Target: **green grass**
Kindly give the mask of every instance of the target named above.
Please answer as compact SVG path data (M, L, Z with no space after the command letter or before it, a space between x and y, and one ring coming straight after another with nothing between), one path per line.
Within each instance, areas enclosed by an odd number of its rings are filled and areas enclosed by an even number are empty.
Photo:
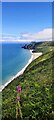
M11 120L15 120L16 118L16 94L17 96L16 90L16 86L20 84L22 88L21 98L20 105L21 103L21 107L23 118L23 120L29 120L30 117L31 119L32 120L53 120L54 118L54 102L53 104L54 98L54 92L53 94L54 89L53 85L54 85L53 79L53 75L52 72L53 74L52 68L54 68L53 60L54 58L54 54L52 54L54 50L54 47L50 46L47 47L47 49L45 48L42 47L47 44L41 43L41 46L40 44L38 45L39 47L40 52L41 50L43 51L43 55L38 58L35 60L28 66L23 75L20 76L7 86L2 92L2 99L3 97L2 106L2 120L6 120L4 119ZM45 49L47 50L45 51L44 51ZM52 48L52 52L51 50Z

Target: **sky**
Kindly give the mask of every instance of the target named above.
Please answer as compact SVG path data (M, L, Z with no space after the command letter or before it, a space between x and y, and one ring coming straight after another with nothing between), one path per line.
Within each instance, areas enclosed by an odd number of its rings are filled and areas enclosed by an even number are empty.
M2 5L0 1L0 35L2 32Z
M0 1L7 2L52 2L54 0L2 0Z
M3 2L2 5L2 32L4 39L6 39L10 37L10 39L33 39L36 37L33 37L38 35L36 34L40 35L39 34L43 35L40 33L44 32L48 32L51 31L52 25L52 3L50 2L26 2L28 3L24 2ZM37 36L36 40L38 38ZM51 35L51 32L50 33Z

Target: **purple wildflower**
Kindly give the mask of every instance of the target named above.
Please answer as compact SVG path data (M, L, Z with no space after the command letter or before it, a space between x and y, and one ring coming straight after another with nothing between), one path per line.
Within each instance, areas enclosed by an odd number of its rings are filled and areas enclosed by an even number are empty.
M21 91L21 86L19 84L16 88L17 92L21 93L22 89Z

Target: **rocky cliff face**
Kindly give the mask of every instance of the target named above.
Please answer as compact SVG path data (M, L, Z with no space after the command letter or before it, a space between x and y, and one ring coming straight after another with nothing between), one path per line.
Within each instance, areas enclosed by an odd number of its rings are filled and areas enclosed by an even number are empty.
M25 44L22 48L27 49L31 50L29 49L34 49L35 51L35 47L39 44L41 43L31 42L30 44Z

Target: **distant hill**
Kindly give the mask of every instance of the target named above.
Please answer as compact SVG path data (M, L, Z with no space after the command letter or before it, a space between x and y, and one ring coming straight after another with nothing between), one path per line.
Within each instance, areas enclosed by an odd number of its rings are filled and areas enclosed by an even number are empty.
M21 106L23 118L23 120L31 120L29 119L34 120L54 120L54 89L53 84L54 86L53 78L54 80L53 76L54 62L53 63L54 59L54 47L51 42L45 42L41 43L32 43L27 46L30 46L25 49L32 49L38 51L43 52L43 55L38 58L35 60L28 66L23 75L20 76L6 87L2 92L2 120L15 120L16 118L15 119L16 113L16 94L17 96L16 90L16 86L20 84L22 87L21 102Z
M21 47L25 49L30 49L28 50L33 49L33 51L38 52L39 52L39 51L44 53L49 52L51 46L52 48L54 45L54 41L48 41L46 42L31 42L30 44L26 44L23 46Z

